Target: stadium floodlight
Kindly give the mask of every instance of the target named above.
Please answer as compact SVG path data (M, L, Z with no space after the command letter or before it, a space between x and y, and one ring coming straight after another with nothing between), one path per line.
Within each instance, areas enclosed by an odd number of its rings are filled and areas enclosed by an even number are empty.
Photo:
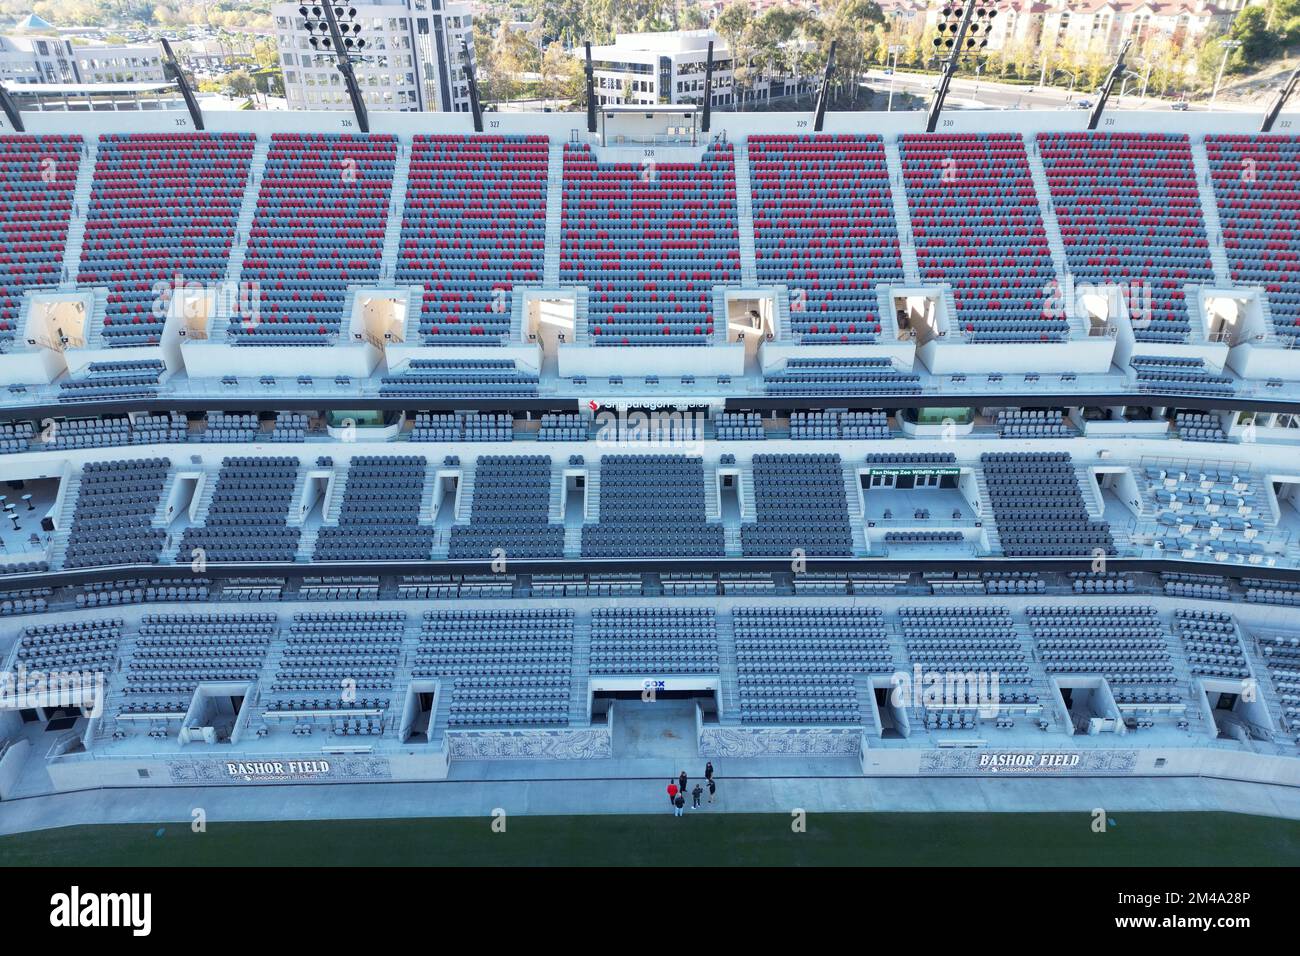
M997 15L996 0L965 0L964 4L946 0L940 12L940 19L933 45L940 54L947 53L947 60L928 117L927 132L934 132L953 76L963 54L977 54L987 48L994 21Z
M1115 84L1126 72L1125 57L1132 43L1131 37L1124 40L1119 51L1116 61L1105 83L1100 91L1097 101L1090 116L1088 127L1089 131L1096 129Z
M461 41L461 48L463 68L468 90L475 132L483 132L483 122L475 69L471 51L467 39L462 34Z
M303 19L310 46L321 55L332 55L336 58L338 71L342 74L361 132L370 132L368 113L353 67L353 57L360 55L367 43L362 36L355 7L336 3L317 3L300 6L298 12Z
M19 108L6 88L0 83L0 108L16 132L25 132L25 127Z
M163 64L164 74L176 83L178 89L181 94L196 130L201 131L205 129L205 123L196 98L183 70L176 57L169 41L166 37L160 37L159 41L163 52Z
M1291 96L1300 80L1300 69L1296 69L1291 75L1280 91L1278 96L1266 114L1260 131L1266 133L1271 131L1274 123L1280 114L1287 100Z
M829 91L833 75L836 49L836 41L832 40L829 46L827 58L821 87L816 105L814 121L814 132L821 132L823 127L825 111L829 95Z

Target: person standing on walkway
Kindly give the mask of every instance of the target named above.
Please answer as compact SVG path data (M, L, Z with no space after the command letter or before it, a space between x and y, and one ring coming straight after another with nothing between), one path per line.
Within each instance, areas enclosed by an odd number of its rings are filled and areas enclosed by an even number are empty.
M674 814L679 817L683 816L685 803L684 795L679 791L676 795L674 801Z
M716 791L716 785L714 780L711 776L707 778L707 787L709 794L709 803L713 805Z
M712 780L714 771L711 761L706 763L704 774L706 781Z
M684 768L680 773L678 780L679 790L682 794L688 793L688 777L687 772Z
M677 785L670 778L670 780L667 786L667 793L671 808L674 804L675 798L678 791Z
M703 788L698 782L691 792L693 801L692 806L693 809L699 809L701 805L700 803L700 799L703 792Z

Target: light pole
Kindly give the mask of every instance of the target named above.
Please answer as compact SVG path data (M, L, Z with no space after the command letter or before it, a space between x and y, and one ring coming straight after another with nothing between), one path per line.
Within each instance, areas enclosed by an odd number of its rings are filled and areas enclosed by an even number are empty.
M893 58L890 76L889 91L888 95L887 112L892 111L892 103L894 95L895 77L899 53L903 51L904 47L900 45L893 45L888 48L888 52Z
M1217 74L1210 101L1209 106L1212 109L1216 101L1230 52L1242 45L1242 41L1229 39L1224 41L1222 45L1224 50L1219 69Z

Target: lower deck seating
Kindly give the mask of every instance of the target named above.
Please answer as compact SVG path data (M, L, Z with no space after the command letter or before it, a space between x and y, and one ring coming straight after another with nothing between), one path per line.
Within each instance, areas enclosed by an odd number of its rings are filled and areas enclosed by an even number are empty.
M996 708L1002 705L1032 705L1038 702L1028 656L1015 630L1009 609L988 605L968 607L941 605L904 607L899 610L899 624L911 661L926 675L944 675L938 700L917 700L928 710L965 709L973 707Z
M1257 640L1259 649L1272 681L1282 713L1283 724L1292 732L1300 734L1300 638L1293 634L1260 634Z
M1047 673L1105 677L1118 704L1155 704L1176 703L1182 700L1168 645L1166 631L1153 607L1139 605L1080 606L1053 605L1027 609L1030 625Z
M798 724L859 724L864 720L856 684L857 675L891 675L896 671L880 609L866 606L737 606L731 614L735 639L741 720L746 723Z
M634 675L650 677L690 674L717 674L719 670L716 615L713 608L633 607L597 608L592 611L590 673L601 675Z
M94 680L112 670L116 662L124 628L122 619L96 619L33 624L23 628L18 638L13 658L13 668L24 668L29 674L59 672L65 675L94 675L89 686L82 684L82 691L95 691Z
M1199 609L1179 609L1174 612L1174 630L1182 641L1192 676L1247 680L1252 676L1240 643L1236 624L1232 616L1226 613Z
M571 608L531 608L425 611L413 677L442 677L440 694L451 693L448 723L451 728L533 726L563 726L569 722L574 619Z
M320 711L381 711L381 721L364 723L365 728L382 727L382 713L392 706L396 673L401 655L406 624L404 611L352 610L348 611L295 613L277 666L266 709L270 713Z
M123 668L121 713L182 715L189 709L192 695L199 684L206 682L251 682L258 678L268 649L279 628L276 614L268 612L235 614L226 612L211 614L149 614L142 617L137 636Z

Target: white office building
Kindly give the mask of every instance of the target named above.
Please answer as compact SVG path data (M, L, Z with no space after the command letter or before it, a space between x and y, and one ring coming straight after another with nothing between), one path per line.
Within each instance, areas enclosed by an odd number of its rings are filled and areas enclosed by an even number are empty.
M463 67L462 41L473 55L471 4L441 0L380 0L355 6L365 48L354 60L356 76L371 110L464 112L470 109L469 90ZM299 3L280 3L272 8L288 108L301 110L350 109L349 98L333 55L323 55L311 47Z
M165 81L161 49L158 44L139 44L121 45L87 41L74 42L59 35L58 29L33 13L15 24L10 35L0 36L0 82L16 85L31 84L70 84L149 83Z

